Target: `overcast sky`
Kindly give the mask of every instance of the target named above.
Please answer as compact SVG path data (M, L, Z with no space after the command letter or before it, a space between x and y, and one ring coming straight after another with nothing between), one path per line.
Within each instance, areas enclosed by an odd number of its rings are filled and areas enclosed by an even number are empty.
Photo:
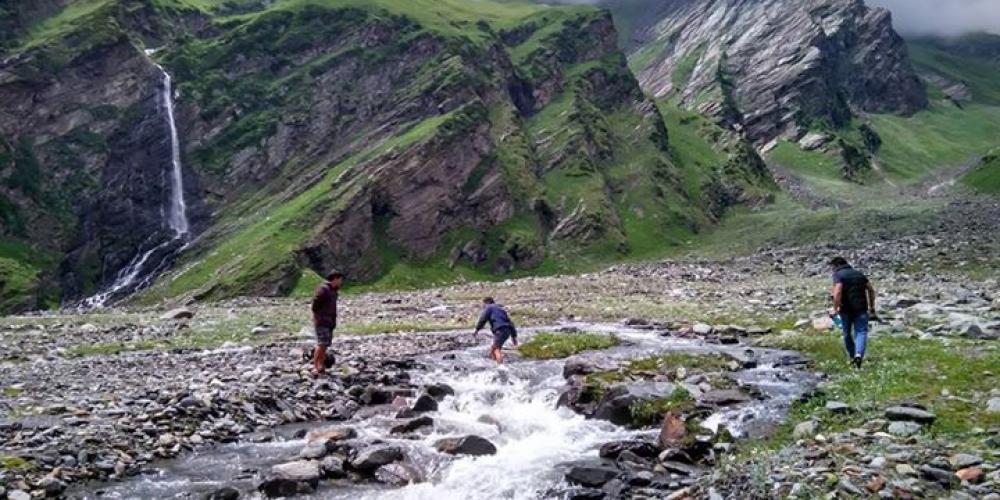
M877 5L889 8L893 13L895 28L905 34L935 34L952 35L970 31L989 31L1000 34L1000 0L866 0L869 5Z

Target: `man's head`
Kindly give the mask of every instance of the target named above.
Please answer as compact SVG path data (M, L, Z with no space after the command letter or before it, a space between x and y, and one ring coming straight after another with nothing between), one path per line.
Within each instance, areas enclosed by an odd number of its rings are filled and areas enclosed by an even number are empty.
M832 259L829 263L830 267L835 270L839 268L844 267L849 265L846 259L842 257L838 256Z
M492 304L496 304L493 298L489 296L483 298L482 302L483 308L487 307Z
M327 273L326 276L327 282L334 288L340 288L343 282L344 275L338 271L334 270Z

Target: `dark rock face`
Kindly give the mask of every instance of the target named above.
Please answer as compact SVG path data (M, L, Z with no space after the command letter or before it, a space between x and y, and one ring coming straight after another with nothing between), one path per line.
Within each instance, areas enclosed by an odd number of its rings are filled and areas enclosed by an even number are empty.
M159 100L163 77L152 61L124 37L111 37L78 55L56 71L39 69L44 53L30 53L4 60L0 67L0 150L5 142L18 146L23 153L14 169L25 168L32 162L39 183L16 188L0 187L0 196L13 200L24 223L22 234L6 234L43 243L46 248L68 252L60 275L65 297L76 297L111 283L119 272L140 252L174 236L163 222L163 211L171 189L166 171L171 168L170 135L164 108ZM197 213L197 177L186 170L186 197Z
M657 57L638 74L644 89L660 97L677 91L686 105L721 117L745 131L759 145L781 136L798 140L814 121L826 121L835 125L847 123L854 111L909 114L926 107L928 100L922 85L912 67L902 38L893 30L889 11L866 7L861 0L771 0L748 2L741 0L679 1L659 8L661 20L654 25L638 23L632 38L642 40L636 51L648 47L664 47Z

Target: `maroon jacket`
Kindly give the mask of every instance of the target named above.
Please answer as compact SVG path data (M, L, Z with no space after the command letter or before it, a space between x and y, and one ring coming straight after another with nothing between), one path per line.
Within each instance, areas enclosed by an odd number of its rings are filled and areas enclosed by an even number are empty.
M327 282L317 288L312 304L312 309L314 321L314 326L335 329L337 322L337 310L338 290L331 287Z

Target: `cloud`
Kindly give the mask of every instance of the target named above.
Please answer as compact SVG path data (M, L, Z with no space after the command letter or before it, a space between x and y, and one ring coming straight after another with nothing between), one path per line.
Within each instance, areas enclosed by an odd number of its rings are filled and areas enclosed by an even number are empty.
M886 7L892 11L896 29L904 34L922 34L955 35L973 31L988 31L1000 34L1000 0L866 0L869 5Z

